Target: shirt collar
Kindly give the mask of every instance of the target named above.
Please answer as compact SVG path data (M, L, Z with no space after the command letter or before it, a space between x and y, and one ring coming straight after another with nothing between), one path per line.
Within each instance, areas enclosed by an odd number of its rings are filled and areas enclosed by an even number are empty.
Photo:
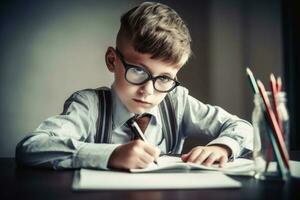
M111 86L112 102L112 108L113 114L112 112L113 129L120 127L136 114L130 112L122 102L118 96L114 88L114 85ZM155 106L146 112L146 113L151 115L154 119L153 121L154 125L156 125L161 126L161 122L160 117L159 110L158 106Z

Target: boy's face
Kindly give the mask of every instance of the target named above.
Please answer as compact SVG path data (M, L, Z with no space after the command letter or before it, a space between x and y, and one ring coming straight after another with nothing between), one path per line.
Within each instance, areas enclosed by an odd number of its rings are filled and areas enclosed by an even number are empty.
M108 69L114 74L115 78L114 86L117 94L123 103L127 108L131 112L139 114L143 113L157 105L163 100L167 93L163 93L158 91L154 89L153 84L153 80L150 80L141 85L135 85L128 82L125 78L125 67L121 60L120 56L117 55L116 50L111 47L109 47L106 53L106 61ZM164 62L160 60L152 59L150 54L142 54L138 52L133 49L132 45L125 45L119 47L119 51L122 55L124 61L128 64L138 66L149 72L153 77L160 76L166 76L174 79L180 67L175 65Z

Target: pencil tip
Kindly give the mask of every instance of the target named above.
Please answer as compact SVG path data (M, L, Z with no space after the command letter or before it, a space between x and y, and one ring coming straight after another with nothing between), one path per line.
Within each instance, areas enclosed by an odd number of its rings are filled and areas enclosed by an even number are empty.
M273 81L275 81L276 80L274 74L272 72L270 75L270 79Z
M278 76L277 81L281 83L282 81L281 77L279 77Z
M247 74L252 74L252 70L251 72L250 68L247 67L246 70Z

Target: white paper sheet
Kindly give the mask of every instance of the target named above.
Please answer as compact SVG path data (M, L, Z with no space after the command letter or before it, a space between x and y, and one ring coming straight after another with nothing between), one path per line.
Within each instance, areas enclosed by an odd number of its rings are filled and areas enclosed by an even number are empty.
M136 173L112 171L106 171L86 169L82 169L75 172L72 188L75 190L127 190L162 189L186 189L209 188L236 188L241 187L241 183L227 176L223 173L234 175L253 175L251 170L249 173L242 173L247 171L249 166L246 165L238 170L227 171L219 172L221 171L198 170L191 170L193 171L186 170L186 174L183 169L182 172L170 172L162 171L162 173L155 173L151 172L145 173ZM300 161L290 161L292 177L300 178ZM271 162L269 169L271 171L276 168L275 162Z
M295 178L300 178L300 161L295 161L291 160L289 161L290 167L291 176ZM269 172L274 172L276 169L276 164L275 162L271 162L268 169Z
M167 173L131 173L127 172L105 171L86 169L81 169L74 174L74 179L72 188L75 190L124 190L159 189L184 189L207 188L237 188L241 187L241 183L219 172L203 172L201 171L185 173L175 173L171 172Z
M299 178L300 178L300 161L291 161L290 159L290 163L289 161L291 169L291 173L292 177Z

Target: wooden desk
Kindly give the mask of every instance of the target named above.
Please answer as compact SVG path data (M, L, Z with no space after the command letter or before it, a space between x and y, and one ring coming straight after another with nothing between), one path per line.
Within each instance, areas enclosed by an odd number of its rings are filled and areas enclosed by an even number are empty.
M1 199L28 199L32 200L36 199L45 200L49 199L62 200L66 200L70 199L75 200L79 200L83 199L87 200L91 200L95 199L100 200L106 199L117 200L129 200L143 199L141 200L156 199L162 200L167 199L173 200L182 199L187 200L200 199L204 200L209 199L253 199L257 200L261 199L274 200L279 199L290 200L288 199L295 200L300 199L300 179L295 179L293 178L287 182L273 181L269 181L265 182L256 180L248 177L232 177L235 179L242 182L243 186L239 189L209 189L187 190L163 190L141 191L102 191L80 192L75 192L71 190L74 170L55 171L47 169L25 168L16 167L14 158L0 158L0 172L1 176L0 180L1 188ZM294 152L290 158L299 160L300 152Z

